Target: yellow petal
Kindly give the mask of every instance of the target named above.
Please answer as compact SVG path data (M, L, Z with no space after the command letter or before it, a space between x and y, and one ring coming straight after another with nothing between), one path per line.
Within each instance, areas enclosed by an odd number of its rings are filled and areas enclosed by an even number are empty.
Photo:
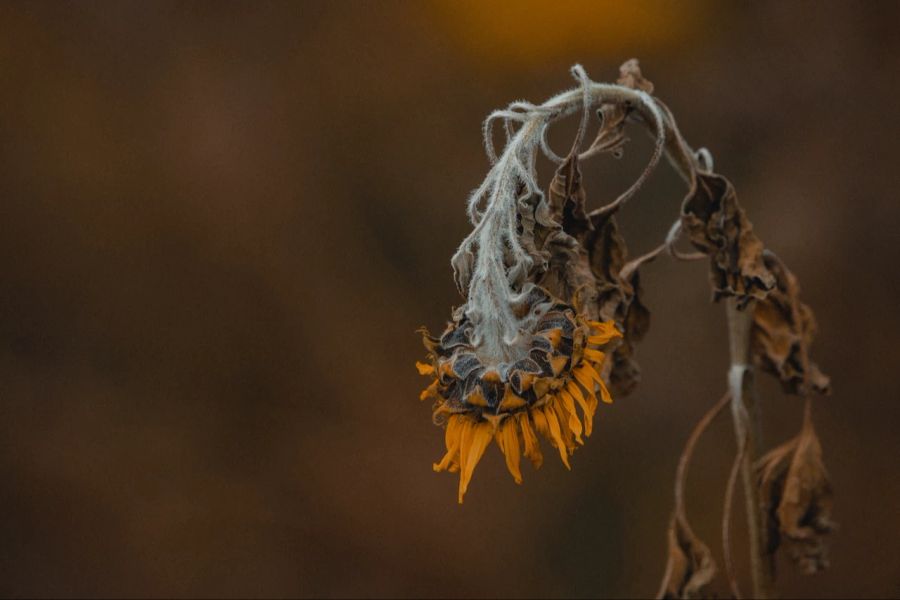
M602 378L594 367L589 364L583 364L581 368L585 370L589 375L599 386L601 394L601 398L604 403L612 404L613 400Z
M487 401L481 391L481 387L476 387L465 399L466 404L482 407L487 407L488 405Z
M558 396L568 415L567 423L569 428L574 435L576 440L579 444L584 444L581 435L583 430L581 422L578 417L576 411L574 398L568 390L561 389Z
M531 426L530 419L527 412L522 412L517 415L517 420L522 432L524 447L524 454L532 463L535 469L540 467L543 459L538 440Z
M526 401L514 393L511 386L507 385L505 389L504 396L499 405L499 410L504 411L511 411L526 405Z
M523 392L528 390L532 387L535 377L535 375L531 373L524 373L520 372L519 375L520 386Z
M603 383L603 380L596 369L588 362L583 362L580 368L587 373L589 377L598 383Z
M520 462L521 454L518 436L518 427L516 423L513 419L507 419L502 425L495 437L505 457L507 467L517 484L522 484L522 477L520 467Z
M445 444L447 449L446 453L439 463L433 465L434 472L440 472L449 469L451 465L458 461L454 460L458 454L461 440L460 434L462 429L461 424L462 416L454 415L449 418L445 434Z
M460 436L465 418L455 413L448 418L445 434L445 444L448 450L450 449L451 441L455 440L458 446Z
M531 411L531 415L536 431L551 441L553 441L550 432L548 423L546 417L541 409L538 408Z
M594 349L588 348L584 348L584 355L594 362L602 362L605 358L605 353Z
M562 336L562 331L560 328L556 328L547 331L543 331L540 335L544 336L550 342L551 346L555 349L559 346Z
M583 364L582 366L572 371L575 378L588 393L589 396L594 396L594 391L595 385L590 375L584 368L587 364Z
M579 386L574 381L570 380L567 386L567 390L579 405L584 413L583 418L584 433L587 438L592 434L592 425L594 414L594 410L593 405L596 405L596 402L592 403L586 400Z
M604 382L601 381L599 384L601 394L601 398L604 403L611 404L613 403L613 399Z
M576 379L587 392L587 395L583 397L584 403L582 406L585 412L584 424L585 428L585 435L590 436L592 429L592 421L598 405L598 401L595 394L595 382L591 379L589 375L579 368L572 372Z
M433 366L429 364L427 364L417 361L416 363L416 367L420 375L429 375L434 374L435 370Z
M560 355L555 357L550 358L549 362L552 372L555 377L559 375L563 370L568 360L567 356Z
M439 381L435 380L424 390L420 393L420 401L424 401L426 398L435 396L437 392L437 386Z
M465 469L468 452L471 445L472 435L474 426L474 422L468 418L462 418L461 423L460 437L459 460L460 466L463 471Z
M567 469L571 469L568 459L568 453L566 445L563 439L559 424L556 415L551 407L544 407L541 411L545 416L550 432L551 440L554 441L563 462Z
M552 409L560 426L562 437L569 455L573 454L576 445L573 433L571 429L568 425L568 415L558 394L554 401L549 405Z
M589 336L588 341L595 344L604 344L616 337L622 337L621 333L615 326L614 322L610 321L604 322L588 321L593 333Z
M493 435L491 423L481 422L471 428L472 431L471 440L468 451L461 469L458 502L462 503L474 470L483 455L485 450Z

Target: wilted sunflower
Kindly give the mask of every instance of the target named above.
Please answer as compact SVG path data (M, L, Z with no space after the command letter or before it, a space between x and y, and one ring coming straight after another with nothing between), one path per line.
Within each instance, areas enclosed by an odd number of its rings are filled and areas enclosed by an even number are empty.
M420 374L435 377L421 395L421 399L434 398L434 421L446 425L446 454L434 467L435 471L460 472L459 499L461 504L475 468L493 438L505 456L506 464L516 483L521 483L520 457L523 453L537 469L543 458L536 433L543 435L558 452L563 463L569 468L569 457L585 435L590 436L599 398L608 403L613 401L600 374L605 355L599 348L621 335L612 323L591 321L577 314L573 308L553 298L543 289L534 287L527 300L529 309L540 314L534 331L518 348L520 358L498 364L485 364L471 341L473 325L462 311L457 311L454 319L439 339L425 334L423 338L432 364L416 363Z
M463 499L475 468L491 440L495 439L517 484L521 482L520 458L523 454L538 468L542 462L538 433L551 443L568 469L571 452L590 435L598 401L612 402L605 379L615 364L605 365L605 346L629 331L627 302L636 292L624 293L619 261L624 259L624 246L615 239L614 211L635 188L606 208L587 213L579 168L579 151L593 103L613 88L594 85L578 65L572 71L580 86L537 107L520 101L490 115L484 126L485 142L491 164L486 179L469 197L468 212L473 228L451 260L458 289L466 300L453 314L451 323L439 338L423 333L430 362L417 364L420 374L434 378L420 396L434 400L434 422L445 427L446 454L434 467L435 471L460 472L459 501ZM581 109L582 122L570 153L565 159L554 158L560 165L546 195L537 185L536 152L546 149L542 141L551 121ZM617 118L605 118L595 144L598 153L619 147L624 113ZM504 121L508 139L502 155L495 155L490 128L498 120ZM652 106L648 94L616 87L639 105ZM648 107L662 132L661 116ZM662 150L659 141L655 158Z

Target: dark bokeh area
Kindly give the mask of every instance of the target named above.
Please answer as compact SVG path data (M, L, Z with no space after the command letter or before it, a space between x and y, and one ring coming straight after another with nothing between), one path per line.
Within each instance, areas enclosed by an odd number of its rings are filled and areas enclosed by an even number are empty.
M833 380L834 395L818 403L815 418L836 492L832 569L811 578L779 564L783 597L883 597L900 595L900 498L898 255L900 12L895 2L639 3L528 3L4 3L0 10L0 594L7 596L398 596L622 597L654 594L663 571L675 463L690 427L724 389L727 349L723 306L711 304L705 265L658 260L642 273L654 324L638 351L644 379L634 394L601 411L591 440L575 454L571 474L553 460L516 487L494 446L478 468L464 506L456 505L456 477L430 470L443 451L443 436L417 397L425 382L412 366L425 355L415 328L440 330L458 298L448 259L469 228L463 202L487 171L479 127L489 111L521 97L538 102L572 85L567 67L580 61L595 80L613 80L622 61L636 55L692 144L712 149L718 170L733 181L760 237L794 269L821 326L812 354ZM736 445L725 418L700 442L686 500L696 529L722 560L718 534L724 483ZM628 243L636 254L656 246L674 218L685 188L669 168L662 168L621 216ZM637 133L622 160L600 159L585 169L591 205L611 201L642 168L651 144ZM799 429L801 404L765 379L760 386L767 442L781 442ZM567 146L572 122L550 136L558 152ZM736 525L738 560L745 563L742 525Z

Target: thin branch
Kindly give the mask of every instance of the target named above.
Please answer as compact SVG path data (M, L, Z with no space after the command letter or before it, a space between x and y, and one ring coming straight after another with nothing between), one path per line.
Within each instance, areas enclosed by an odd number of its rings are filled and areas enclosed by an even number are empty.
M726 392L718 402L705 413L695 426L690 435L681 454L677 468L674 493L676 512L685 515L684 491L687 472L697 442L711 423L729 403L731 399L731 392Z
M719 401L708 410L695 425L689 436L678 462L674 490L674 498L675 502L674 517L679 523L683 529L693 536L692 530L687 519L684 497L684 492L688 468L696 445L699 439L712 422L730 402L730 392L726 392ZM667 590L667 585L675 566L672 556L670 555L656 598L664 598Z

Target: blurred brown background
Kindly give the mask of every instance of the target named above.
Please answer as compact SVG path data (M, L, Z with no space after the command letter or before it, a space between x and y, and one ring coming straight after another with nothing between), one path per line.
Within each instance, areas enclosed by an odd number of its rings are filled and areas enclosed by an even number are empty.
M593 439L575 455L572 474L552 460L515 487L494 447L478 468L465 505L456 506L456 477L431 473L444 441L417 395L424 383L412 366L424 355L415 328L441 329L457 297L448 258L469 228L462 203L487 170L479 129L485 114L518 98L540 101L573 84L566 69L580 61L596 81L615 79L620 62L635 55L693 144L711 148L719 171L731 178L762 239L795 270L821 325L813 355L833 378L834 395L818 404L816 419L837 493L831 571L808 579L781 565L783 596L888 596L900 594L898 260L899 4L891 2L528 3L171 3L155 2L3 3L0 10L0 590L3 596L644 596L655 593L663 568L675 462L690 426L723 389L727 358L723 306L710 304L705 264L653 263L643 277L655 322L638 352L645 378L635 394L600 412ZM717 551L722 489L735 445L725 419L700 443L688 501L697 531ZM625 232L635 253L655 246L673 219L684 188L664 167L623 213ZM638 133L621 161L603 159L587 168L587 187L594 206L612 199L642 167L650 144ZM799 428L800 404L767 380L761 385L768 441L783 441ZM562 152L573 124L565 123L550 142Z

